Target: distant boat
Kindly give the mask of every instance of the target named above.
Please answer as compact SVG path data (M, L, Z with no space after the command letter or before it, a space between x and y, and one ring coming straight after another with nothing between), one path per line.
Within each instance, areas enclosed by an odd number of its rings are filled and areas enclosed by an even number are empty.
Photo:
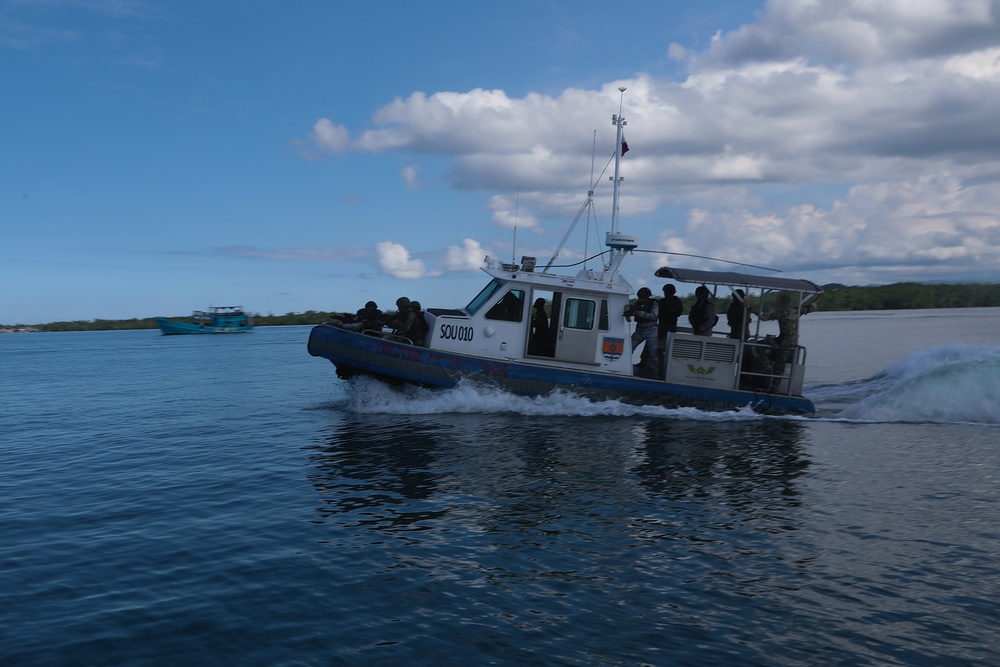
M189 321L179 320L169 320L165 318L156 318L156 323L164 335L191 334L208 334L241 333L251 332L254 328L253 317L244 312L242 306L221 306L219 307L210 307L208 311L194 311Z

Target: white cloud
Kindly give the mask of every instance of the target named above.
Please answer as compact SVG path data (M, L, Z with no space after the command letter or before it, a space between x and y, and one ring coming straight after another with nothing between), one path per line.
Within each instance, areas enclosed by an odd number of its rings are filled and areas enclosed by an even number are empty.
M1000 137L1000 0L769 0L754 22L715 37L702 53L672 43L667 56L688 64L688 75L677 81L640 74L589 90L571 88L554 95L531 93L515 98L500 90L418 93L398 98L373 113L372 126L353 143L359 150L442 156L451 160L445 177L455 188L483 193L494 226L510 230L514 221L513 190L520 188L517 226L543 232L542 220L557 219L560 227L578 211L591 182L591 152L597 128L596 210L611 217L606 166L615 134L609 116L618 110L619 86L626 86L625 112L630 151L625 160L621 210L625 220L661 239L662 246L694 253L728 256L750 263L827 271L877 278L939 279L996 273L1000 249ZM348 129L321 118L313 132L326 144L343 149L351 143Z
M960 54L949 57L943 64L943 71L951 72L957 76L969 79L997 82L1000 78L1000 47L994 47L971 53Z
M940 56L947 53L975 51L996 43L1000 4L995 0L839 0L835 2L820 2L813 0L770 0L756 23L746 25L728 34L717 36L705 57L706 63L724 63L735 64L802 57L835 65L862 66L866 64Z
M351 138L349 130L342 125L337 124L326 118L321 118L314 125L311 137L314 143L324 150L331 153L339 153L344 152L350 149Z
M538 226L538 220L513 198L503 195L495 195L486 203L486 209L492 211L491 220L498 226L505 229L531 229Z
M665 251L710 255L755 265L803 271L816 270L832 281L862 274L887 280L898 280L898 266L925 265L928 278L948 273L971 280L983 280L990 270L995 272L1000 255L1000 194L991 186L962 187L957 178L946 176L922 177L910 182L881 182L854 186L845 200L837 200L826 210L807 205L795 205L776 215L764 215L747 210L712 212L698 209L691 211L682 235L664 234L658 245Z
M687 55L687 51L684 46L675 42L669 43L667 54L669 59L674 60L683 60Z
M480 244L476 240L465 238L461 247L455 246L449 246L446 254L445 265L448 270L455 271L472 271L477 270L482 266L486 253Z
M403 279L415 279L424 277L427 273L423 260L411 258L408 250L400 244L386 241L375 244L380 268L387 274L393 277Z
M403 167L400 172L401 177L407 189L412 190L420 187L418 176L420 169L419 165L414 164Z

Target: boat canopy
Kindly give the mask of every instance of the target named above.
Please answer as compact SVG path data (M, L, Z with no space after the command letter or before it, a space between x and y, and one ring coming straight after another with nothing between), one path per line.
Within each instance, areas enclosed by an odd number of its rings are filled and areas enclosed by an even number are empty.
M817 294L823 292L822 288L809 280L746 274L745 272L731 271L726 272L662 267L656 270L655 275L660 278L665 278L685 283L709 284L735 286L758 289L791 291L807 294Z

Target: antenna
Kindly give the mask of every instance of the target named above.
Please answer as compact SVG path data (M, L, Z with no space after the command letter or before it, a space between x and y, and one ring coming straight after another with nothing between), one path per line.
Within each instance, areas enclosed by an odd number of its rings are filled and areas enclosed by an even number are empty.
M593 130L592 147L592 159L590 177L588 184L589 188L587 203L587 209L588 219L585 228L585 249L584 253L585 257L589 257L589 226L594 205L593 203L594 183L594 173L596 154L596 142L597 130ZM585 259L584 268L588 267ZM597 232L595 223L595 233Z
M512 264L516 263L516 244L517 226L519 202L519 184L516 189L515 208L515 212L514 227L512 249Z

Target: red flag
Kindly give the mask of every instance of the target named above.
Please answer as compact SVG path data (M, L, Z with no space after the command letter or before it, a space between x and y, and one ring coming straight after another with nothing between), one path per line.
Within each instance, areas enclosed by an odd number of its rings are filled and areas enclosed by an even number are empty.
M629 149L627 141L623 138L621 146L621 155L623 156L627 153Z

